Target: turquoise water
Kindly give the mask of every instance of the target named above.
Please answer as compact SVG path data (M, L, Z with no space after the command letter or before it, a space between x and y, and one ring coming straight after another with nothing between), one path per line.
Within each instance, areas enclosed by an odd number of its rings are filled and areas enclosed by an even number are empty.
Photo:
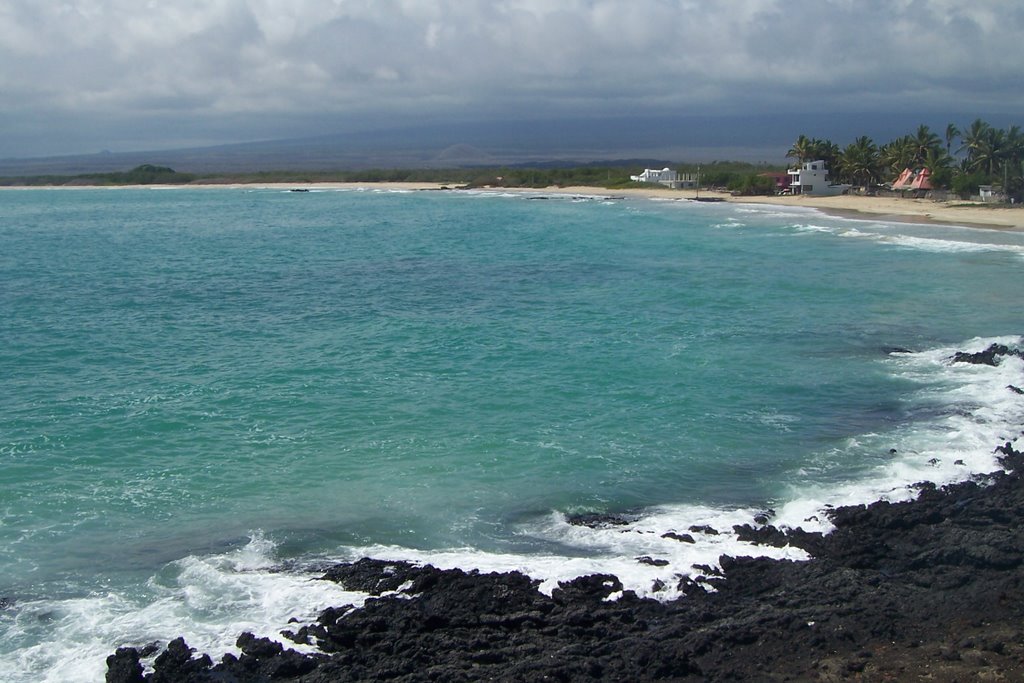
M239 624L262 624L270 636L289 606L267 607L268 596L294 596L287 581L305 582L311 562L374 554L467 566L523 568L544 579L609 565L623 574L637 548L563 522L565 512L635 511L652 531L738 516L769 507L798 516L819 504L885 495L923 477L947 481L991 466L991 447L1020 424L1020 405L1000 392L1021 368L1011 361L998 370L952 368L944 361L953 350L1019 339L1024 234L851 220L777 207L437 192L312 192L185 190L4 191L0 196L0 545L0 656L19 681L102 679L102 658L120 644L167 640L184 631L209 648L231 647ZM723 546L697 544L665 570L681 576L697 560L715 561ZM44 645L82 660L73 668L56 663ZM103 623L80 623L86 610Z

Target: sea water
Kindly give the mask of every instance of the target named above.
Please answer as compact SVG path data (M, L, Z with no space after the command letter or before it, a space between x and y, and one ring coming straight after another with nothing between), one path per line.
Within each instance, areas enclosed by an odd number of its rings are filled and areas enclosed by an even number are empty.
M992 447L1018 435L1024 412L1022 362L1008 357L998 368L949 363L953 352L1021 342L1024 233L828 217L814 211L780 207L535 194L238 189L112 190L4 190L0 205L0 671L18 682L103 680L104 657L119 646L164 643L178 635L217 658L244 629L276 638L291 618L309 622L326 605L359 604L364 597L315 578L326 562L373 556L455 567L528 572L549 592L559 581L594 572L614 572L630 590L661 599L678 598L679 578L727 553L806 559L802 550L744 547L731 528L769 510L774 524L827 531L826 506L911 497L915 481L949 482L998 467ZM566 516L585 512L623 513L632 523L607 529L570 525ZM668 561L660 567L636 561L644 556ZM692 545L663 535L693 535ZM689 530L706 524L719 535Z

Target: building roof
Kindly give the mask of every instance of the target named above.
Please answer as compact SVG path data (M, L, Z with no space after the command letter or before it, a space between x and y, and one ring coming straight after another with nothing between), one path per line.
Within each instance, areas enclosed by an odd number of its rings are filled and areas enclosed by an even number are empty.
M910 168L906 168L892 184L892 190L909 189L913 178L913 172Z
M922 168L915 171L907 167L892 184L892 190L930 190L934 188L930 180L930 171L926 168Z
M934 188L930 180L930 171L926 168L921 168L911 184L911 189L926 190L930 190Z

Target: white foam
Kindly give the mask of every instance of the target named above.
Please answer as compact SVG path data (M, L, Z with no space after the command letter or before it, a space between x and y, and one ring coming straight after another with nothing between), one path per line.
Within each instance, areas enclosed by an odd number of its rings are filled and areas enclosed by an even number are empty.
M626 590L631 590L640 595L665 600L681 597L685 594L678 584L683 577L700 577L704 572L693 565L704 564L717 568L720 555L755 555L797 560L808 559L804 551L793 548L760 548L755 552L735 552L739 545L731 533L722 535L719 542L687 544L676 540L667 540L651 532L631 528L589 529L579 535L588 537L588 543L581 542L579 547L593 553L594 544L607 544L610 534L619 534L606 554L588 556L495 554L473 549L427 552L395 547L369 547L361 549L368 555L381 559L427 564L443 569L474 569L484 572L503 572L518 571L540 582L539 589L549 596L559 583L594 574L611 574L618 577ZM643 557L667 564L656 566L640 562ZM614 554L613 547L627 554Z
M862 460L866 453L896 449L896 454L883 463L838 481L823 481L820 470L792 486L789 495L773 503L775 510L770 522L779 528L826 532L833 528L827 513L829 507L866 504L878 500L900 501L913 498L921 481L944 485L1000 468L993 446L1016 437L1024 420L1024 400L1007 386L1024 384L1024 360L1008 356L996 367L950 362L956 351L979 352L995 342L1013 347L1021 343L1020 337L976 338L960 345L912 353L892 354L886 362L893 373L921 384L913 399L915 409L928 409L932 417L911 422L887 434L864 434L848 439L845 449L829 456ZM589 574L606 573L618 576L626 590L663 600L678 598L685 592L679 585L681 577L698 578L706 572L695 565L718 568L720 556L759 556L793 560L809 559L806 553L798 548L758 546L740 541L732 527L752 523L759 509L723 509L686 505L652 508L628 524L594 528L570 525L560 513L520 529L521 536L566 548L565 554L523 555L489 553L478 550L420 551L390 546L372 546L351 550L355 555L433 564L438 567L521 572L541 582L541 590L550 593L559 583ZM691 531L691 527L711 527L719 534ZM683 542L666 534L689 535L694 543ZM640 562L637 558L649 558L657 563Z
M839 232L839 236L845 238L858 238L877 239L880 237L874 233L864 232L855 228L851 228Z
M855 454L873 446L878 453L891 448L896 451L892 458L857 477L840 483L822 483L798 486L788 501L780 507L775 523L783 527L801 527L810 531L828 531L831 527L822 511L827 506L864 504L877 500L906 500L914 497L916 483L928 481L941 486L997 470L999 465L994 446L1016 439L1024 419L1024 399L1008 387L1024 382L1024 359L1005 356L997 367L950 362L956 351L978 352L995 343L1012 347L1022 343L1019 337L984 338L977 338L963 344L915 353L892 354L888 362L894 374L921 385L912 400L917 411L927 411L932 417L914 420L885 435L869 434L850 441L849 452Z
M795 224L791 227L798 233L821 233L836 234L842 230L836 226L832 225L804 224Z
M570 524L564 515L557 513L520 529L521 536L566 548L564 554L502 554L466 548L443 551L421 551L393 546L370 546L353 549L342 561L364 556L387 560L429 564L442 569L474 569L484 572L518 571L539 581L541 592L549 595L561 583L592 574L611 574L618 577L624 588L642 596L668 601L685 595L680 579L699 580L708 576L704 565L717 572L721 556L753 556L800 561L808 559L806 551L793 547L756 546L740 541L733 529L733 525L750 524L757 511L753 509L719 509L689 505L650 508L642 517L624 524L594 527ZM711 527L718 534L690 530L690 526Z
M954 227L919 226L912 224L889 224L873 223L858 219L836 219L834 224L804 223L790 223L789 228L797 235L820 234L830 234L842 238L853 238L873 240L879 243L907 249L937 253L968 253L1007 252L1024 258L1024 245L1010 243L1003 241L984 241L979 238L988 237L985 232L972 229L961 238L950 238L949 234L955 234L958 229ZM921 236L909 234L901 230L925 227L933 232L941 229L947 237L940 237L936 234ZM860 227L847 227L850 222L857 222ZM1006 234L994 233L1001 238L1005 238ZM724 227L720 224L712 227Z
M903 247L938 253L967 253L997 251L1006 251L1024 256L1024 247L1019 245L986 243L964 240L943 239L935 237L919 237L902 234L881 236L882 241Z
M11 683L64 683L104 680L105 658L121 645L141 646L154 641L164 644L167 638L182 635L189 645L214 657L236 650L234 643L243 630L274 639L295 650L311 649L283 640L279 634L293 617L303 624L311 622L323 608L347 604L362 605L366 595L347 591L331 582L317 580L313 574L278 571L273 556L275 545L257 532L246 546L228 553L206 557L189 556L174 563L152 580L145 594L133 596L110 592L72 599L27 601L16 605L14 617L5 623L4 641L27 644L6 657L3 678Z
M275 639L291 618L309 624L325 606L361 605L366 597L301 571L279 571L274 543L257 532L245 546L228 553L178 560L157 575L139 595L105 593L74 599L25 602L2 614L5 677L13 683L102 680L106 657L119 645L142 645L180 635L192 646L215 657L234 650L235 639L244 630ZM911 414L924 415L885 434L854 434L839 450L823 455L822 467L806 466L795 473L790 493L771 503L776 511L770 522L780 527L829 532L828 507L913 498L917 482L949 483L999 468L993 446L1016 437L1024 420L1024 398L1007 387L1024 385L1024 360L1005 356L997 367L949 362L956 351L979 352L995 342L1016 348L1023 340L1015 337L977 338L961 344L911 353L893 353L884 362L892 374L919 386L910 399ZM365 556L489 572L519 571L539 581L541 590L549 594L562 582L594 573L617 575L626 590L661 600L679 598L689 589L680 579L702 580L719 568L721 556L760 556L797 561L809 559L804 550L753 545L740 541L732 527L752 523L759 509L669 505L652 508L630 523L596 528L572 525L558 512L519 526L518 535L526 545L562 549L538 553L503 553L464 548L431 551L380 545L340 549L332 560L349 561ZM837 481L826 481L829 468L848 456L854 462L895 447L896 455ZM777 420L784 429L786 417L766 413L752 418Z
M748 227L747 223L741 221L735 217L729 216L726 223L715 223L710 226L715 229L728 228L743 228Z
M735 210L738 213L757 214L768 218L777 219L781 218L785 219L804 218L809 214L824 215L821 211L817 209L805 207L792 207L780 208L779 206L768 204L758 204L746 204L737 206Z

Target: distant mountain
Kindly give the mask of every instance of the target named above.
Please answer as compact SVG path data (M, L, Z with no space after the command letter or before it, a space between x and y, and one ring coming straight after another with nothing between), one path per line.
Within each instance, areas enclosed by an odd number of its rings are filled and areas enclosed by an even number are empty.
M432 159L441 167L448 166L471 166L494 165L496 161L492 155L478 148L468 144L460 143L449 147L443 150Z
M309 170L355 170L371 168L424 168L537 164L563 165L630 158L711 159L715 158L778 159L785 151L790 136L776 133L773 139L756 139L755 145L739 140L755 141L754 137L726 131L717 119L691 119L687 122L676 118L618 119L592 120L453 122L305 137L295 137L207 147L22 159L0 159L0 176L63 174L122 171L147 163L192 173ZM750 125L739 125L736 129L749 132Z
M180 172L202 173L223 172L358 170L372 168L424 168L520 165L570 165L631 159L688 161L692 162L718 160L782 163L787 149L799 134L830 139L843 146L859 135L867 135L880 143L914 131L921 122L940 132L947 122L968 123L975 115L932 115L925 120L913 113L881 117L861 114L753 114L725 116L675 116L518 121L449 122L306 137L296 137L196 148L0 160L0 176L66 174L123 171L145 164L168 166ZM987 119L998 124L1004 117L994 116Z

